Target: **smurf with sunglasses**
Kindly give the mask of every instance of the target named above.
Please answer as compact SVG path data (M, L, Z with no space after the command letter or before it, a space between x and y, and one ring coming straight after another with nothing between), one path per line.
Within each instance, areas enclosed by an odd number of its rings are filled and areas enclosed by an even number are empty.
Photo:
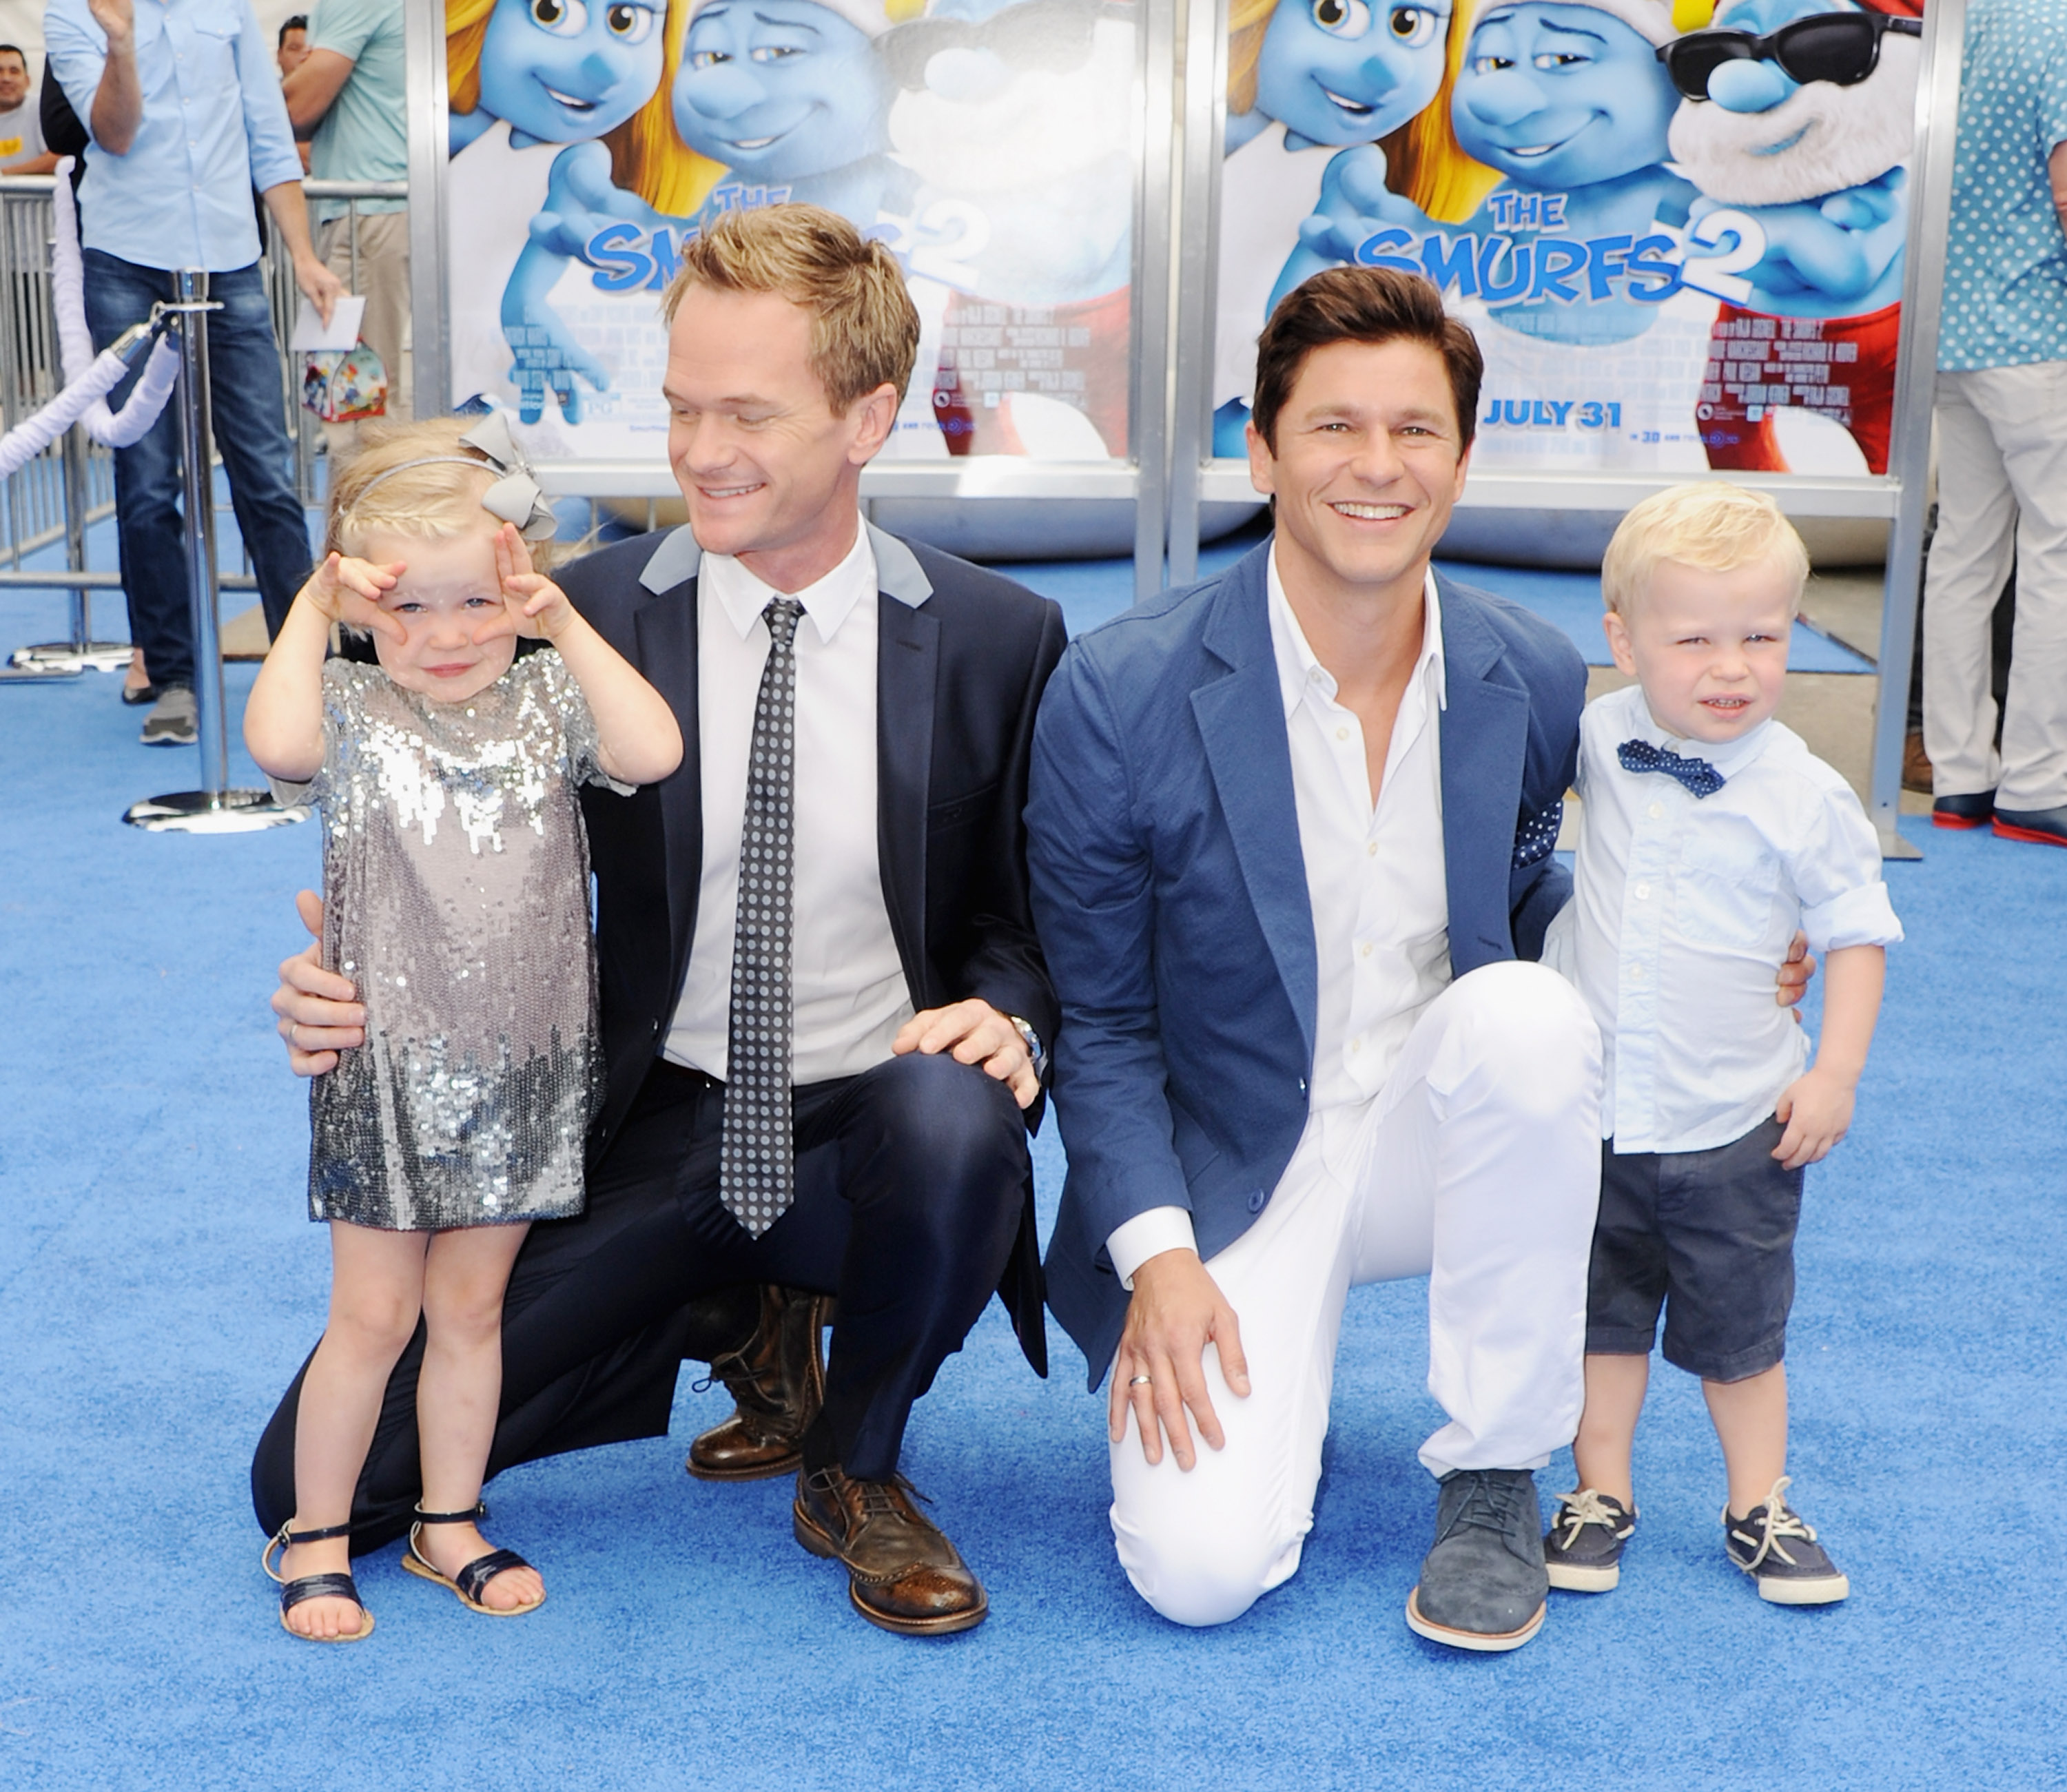
M1922 29L1911 0L1880 0L1870 9L1836 0L1724 0L1708 29L1679 38L1659 53L1682 98L1669 135L1673 159L1700 189L1693 220L1725 210L1756 228L1714 230L1714 252L1737 250L1747 291L1721 309L1711 347L1723 376L1704 396L1701 429L1710 466L1745 471L1886 471L1907 226L1906 164L1911 153Z

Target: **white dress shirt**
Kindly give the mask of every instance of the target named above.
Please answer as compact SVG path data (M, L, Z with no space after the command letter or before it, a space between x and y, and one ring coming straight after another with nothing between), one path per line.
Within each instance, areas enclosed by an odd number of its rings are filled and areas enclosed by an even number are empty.
M1350 1137L1349 1121L1381 1091L1420 1013L1452 981L1440 783L1440 715L1447 697L1439 601L1432 571L1425 583L1423 642L1395 717L1378 800L1372 801L1363 729L1355 713L1337 701L1338 682L1315 656L1285 596L1273 547L1268 572L1269 623L1291 756L1298 830L1313 916L1318 968L1318 1014L1309 1119ZM1196 1248L1189 1212L1173 1206L1150 1209L1115 1229L1107 1252L1124 1286L1148 1258L1172 1248Z
M736 933L738 870L754 711L771 641L761 614L774 597L794 595L805 612L794 637L796 671L792 975L794 996L793 1082L801 1085L858 1074L891 1057L891 1041L914 1010L883 900L878 844L878 569L858 516L855 545L839 565L816 583L794 594L779 594L733 557L705 554L698 567L699 733L704 851L696 921L688 970L664 1050L667 1059L723 1080L727 1073L731 982Z
M1880 844L1850 785L1787 727L1771 719L1736 742L1716 746L1676 738L1655 725L1638 685L1593 702L1582 715L1577 788L1583 803L1574 899L1552 923L1544 957L1578 987L1600 1028L1605 1051L1602 1127L1619 1153L1708 1150L1733 1141L1765 1119L1808 1061L1805 1032L1775 1001L1775 975L1798 925L1817 953L1857 945L1890 945L1903 937L1882 882ZM1625 771L1616 750L1631 739L1708 762L1727 780L1720 790L1698 799L1667 774Z

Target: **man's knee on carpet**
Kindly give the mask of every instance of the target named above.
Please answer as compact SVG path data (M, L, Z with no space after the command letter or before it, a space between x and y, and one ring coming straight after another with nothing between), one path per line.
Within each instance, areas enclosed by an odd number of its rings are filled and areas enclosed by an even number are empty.
M1245 1501L1236 1509L1209 1497L1126 1510L1117 1497L1111 1516L1119 1561L1134 1588L1159 1615L1190 1627L1211 1627L1241 1616L1262 1595L1287 1580L1297 1567L1306 1526L1288 1538L1269 1514ZM1131 1436L1124 1448L1138 1448Z

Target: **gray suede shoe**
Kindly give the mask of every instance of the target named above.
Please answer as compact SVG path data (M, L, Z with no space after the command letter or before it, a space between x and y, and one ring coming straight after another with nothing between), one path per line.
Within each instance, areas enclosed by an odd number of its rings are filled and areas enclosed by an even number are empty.
M1456 1470L1441 1478L1436 1540L1423 1563L1419 1583L1409 1595L1405 1614L1410 1630L1431 1641L1466 1650L1493 1652L1516 1649L1533 1638L1544 1622L1549 1583L1542 1542L1541 1517L1532 1472L1524 1469Z

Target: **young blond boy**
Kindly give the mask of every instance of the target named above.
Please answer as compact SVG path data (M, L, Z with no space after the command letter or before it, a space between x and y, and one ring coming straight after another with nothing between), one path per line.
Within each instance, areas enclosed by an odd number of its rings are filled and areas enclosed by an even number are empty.
M1792 628L1809 568L1801 541L1770 498L1718 482L1655 494L1624 518L1603 560L1604 626L1616 665L1639 682L1590 704L1582 717L1577 788L1583 803L1574 899L1553 924L1545 955L1586 997L1604 1039L1602 1189L1590 1272L1584 1412L1574 1447L1579 1486L1560 1499L1545 1546L1552 1587L1607 1591L1637 1519L1630 1457L1661 1307L1666 1359L1699 1376L1728 1468L1725 1550L1768 1601L1810 1605L1845 1599L1850 1586L1815 1534L1786 1504L1787 1394L1783 1358L1804 1170L1845 1137L1882 998L1886 946L1903 937L1882 880L1876 836L1850 787L1777 720ZM1773 975L1798 925L1826 963L1823 1026L1813 1068L1803 1032L1773 999Z

